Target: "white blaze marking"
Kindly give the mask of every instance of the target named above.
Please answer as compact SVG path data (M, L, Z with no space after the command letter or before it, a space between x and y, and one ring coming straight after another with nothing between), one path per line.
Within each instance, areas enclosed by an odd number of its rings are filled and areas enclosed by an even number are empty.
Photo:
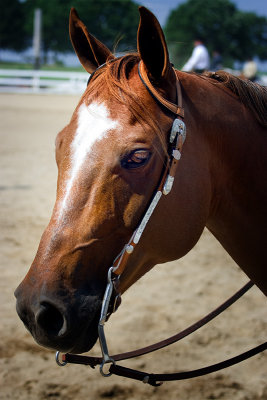
M109 131L119 126L118 122L110 118L108 110L104 104L91 103L88 107L84 104L81 105L78 112L78 125L76 133L71 146L71 165L69 173L69 178L66 184L65 193L61 205L58 217L59 220L62 216L64 211L69 205L70 200L69 197L75 180L82 166L95 143L106 137Z

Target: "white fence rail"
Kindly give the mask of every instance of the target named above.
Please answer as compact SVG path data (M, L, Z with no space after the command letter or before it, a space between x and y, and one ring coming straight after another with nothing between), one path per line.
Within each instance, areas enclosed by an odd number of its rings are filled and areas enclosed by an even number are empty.
M49 71L23 70L14 70L0 69L0 92L8 93L47 93L70 94L82 94L86 87L89 76L86 72L71 72ZM260 84L267 86L267 74L259 79Z
M81 94L85 89L89 75L84 72L71 72L24 70L12 70L0 69L0 92L11 93L47 93L70 94Z

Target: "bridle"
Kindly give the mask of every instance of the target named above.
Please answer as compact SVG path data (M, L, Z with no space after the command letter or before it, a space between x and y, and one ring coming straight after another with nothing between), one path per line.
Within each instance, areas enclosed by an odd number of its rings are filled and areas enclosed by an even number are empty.
M67 353L62 355L62 362L59 358L59 352L56 353L56 360L58 365L63 366L69 363L73 363L89 365L93 368L97 365L100 365L100 371L102 375L106 377L115 374L148 383L153 386L158 386L164 381L187 379L211 373L233 365L253 356L267 349L267 342L237 356L213 365L196 370L169 374L153 374L139 371L123 367L116 364L117 361L128 359L152 352L176 342L187 336L206 324L226 309L235 302L253 286L253 283L250 281L231 297L216 309L186 329L167 339L144 348L129 352L110 356L109 353L104 330L105 323L113 312L115 312L121 302L120 289L120 276L124 271L128 260L141 238L145 228L160 200L163 195L168 195L171 191L175 176L176 169L181 156L182 147L186 137L186 127L183 120L184 116L184 110L182 104L182 95L181 86L176 71L173 69L176 79L176 92L177 104L171 102L167 100L154 88L149 79L142 61L140 61L138 67L139 76L143 84L154 99L163 107L175 115L169 138L168 156L156 191L140 223L128 242L116 258L108 271L107 284L103 300L98 329L99 340L102 353L102 357L95 357L75 355ZM111 364L107 373L103 371L105 364ZM95 72L106 65L102 64ZM89 78L88 85L92 77L94 72Z

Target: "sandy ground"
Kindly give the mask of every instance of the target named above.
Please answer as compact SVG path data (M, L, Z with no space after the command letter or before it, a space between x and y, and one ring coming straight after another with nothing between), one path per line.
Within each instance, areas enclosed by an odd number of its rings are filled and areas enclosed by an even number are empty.
M43 399L81 400L113 398L118 400L131 399L206 400L210 399L231 400L267 400L267 352L221 372L188 381L167 383L158 388L116 377L102 378L97 370L93 370L89 367L72 365L61 368L55 364L54 353L38 346L27 332L16 314L13 292L27 271L34 256L42 231L47 223L55 197L56 169L54 158L54 141L56 134L68 121L78 101L77 97L66 96L8 95L0 94L0 127L1 140L0 175L1 273L0 290L0 399L24 400ZM204 231L201 239L193 250L181 260L156 267L125 294L119 311L111 319L107 326L110 349L114 352L127 351L164 338L184 328L218 305L246 282L247 278L208 232ZM189 338L162 351L122 363L127 366L155 372L172 372L183 369L199 368L237 354L265 341L267 329L266 299L257 288L253 288L248 294L230 309ZM97 347L94 353L100 352Z

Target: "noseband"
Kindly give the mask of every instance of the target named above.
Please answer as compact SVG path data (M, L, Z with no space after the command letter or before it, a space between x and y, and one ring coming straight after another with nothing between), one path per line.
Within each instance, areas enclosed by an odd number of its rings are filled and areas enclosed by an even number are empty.
M100 372L105 377L115 374L148 383L153 386L159 386L162 382L158 383L158 381L166 381L187 379L211 373L238 363L267 349L267 342L235 357L213 365L197 370L182 372L171 374L151 374L123 367L116 364L116 361L136 357L151 352L169 345L178 341L203 326L222 312L236 301L254 285L251 281L215 310L200 320L183 331L165 340L147 347L130 352L110 356L109 353L104 330L104 325L112 313L116 311L121 302L120 289L120 276L124 271L128 260L141 238L145 228L162 196L167 195L171 192L173 185L178 162L180 160L182 147L186 137L186 127L183 120L184 116L184 110L182 104L182 94L180 82L175 70L173 69L176 79L176 92L177 104L171 102L166 99L154 88L149 79L142 61L139 62L138 69L138 73L141 81L153 98L163 107L175 115L169 137L169 143L167 160L163 168L162 177L153 197L141 221L129 241L115 259L108 272L108 281L102 304L102 306L98 328L98 333L102 354L102 358L66 354L62 355L62 361L59 360L59 352L56 353L56 360L59 366L63 366L69 363L73 363L89 365L93 368L97 365L100 365ZM108 372L104 372L104 366L109 363L111 365ZM107 64L103 64L89 77L88 85L95 72Z

